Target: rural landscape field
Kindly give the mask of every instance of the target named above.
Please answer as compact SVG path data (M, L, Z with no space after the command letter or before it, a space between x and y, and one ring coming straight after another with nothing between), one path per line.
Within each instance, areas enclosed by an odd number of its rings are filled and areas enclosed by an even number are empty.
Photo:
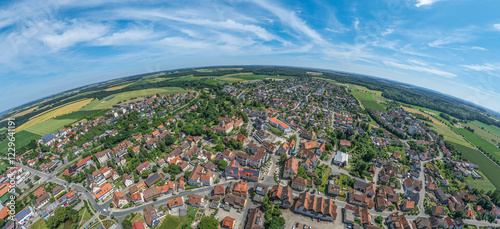
M0 229L396 229L500 229L500 32L499 1L403 0L392 1L380 0L216 0L150 1L64 1L0 0L0 195Z

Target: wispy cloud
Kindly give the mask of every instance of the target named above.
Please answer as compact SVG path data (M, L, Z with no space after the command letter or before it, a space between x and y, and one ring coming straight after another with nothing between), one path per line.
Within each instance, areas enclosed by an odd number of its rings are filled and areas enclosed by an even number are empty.
M180 15L176 15L176 13L172 11L165 12L160 10L152 9L142 9L140 10L130 9L128 10L123 10L117 11L119 15L125 18L137 18L158 21L158 19L164 19L188 24L193 25L206 27L216 29L221 29L228 30L249 32L253 34L259 38L265 41L276 40L280 40L280 38L274 35L265 29L260 26L251 24L246 24L234 21L233 19L229 19L217 21L205 18L193 18L183 17Z
M492 64L488 63L480 65L459 65L469 70L480 71L492 71L498 69L497 67Z
M261 0L256 0L251 2L253 2L257 4L263 8L269 11L279 18L283 24L285 24L289 26L296 31L307 36L317 44L322 45L327 45L328 43L318 32L307 25L306 22L301 19L297 16L295 12L284 9L278 6L267 1Z
M500 23L496 24L494 24L493 27L494 29L499 30L500 30Z
M384 61L384 64L398 68L402 69L428 73L441 76L448 78L453 78L457 76L456 74L437 69L425 66L408 65L390 61Z
M425 6L427 5L431 5L435 3L435 2L442 1L440 0L417 0L416 4L414 5L417 7Z
M108 35L100 37L91 43L97 46L115 46L130 45L145 44L139 42L143 41L147 41L152 39L156 39L159 35L158 33L154 33L152 30L140 29L131 29L129 30L125 30L114 32Z

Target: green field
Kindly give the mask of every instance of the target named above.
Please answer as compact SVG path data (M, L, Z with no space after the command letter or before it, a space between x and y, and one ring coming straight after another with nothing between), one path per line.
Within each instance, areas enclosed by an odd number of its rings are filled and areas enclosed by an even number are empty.
M170 79L171 78L155 78L151 79L147 79L146 81L149 83L155 83L163 81Z
M488 131L489 131L494 134L498 136L500 136L500 127L495 126L491 125L488 125L478 121L474 121L473 123L478 126L481 127L482 127Z
M204 80L208 77L195 77L191 75L188 76L178 77L169 81L169 82L173 82L188 81L193 81Z
M158 227L161 229L172 229L181 228L182 224L186 221L186 216L178 217L177 217L169 215L164 218L163 223Z
M91 110L97 105L100 104L100 100L95 99L95 100L91 102L82 108L81 107L80 111Z
M492 155L496 160L500 161L500 149L494 145L493 145L479 136L465 129L459 128L454 128L454 132L455 131L460 134L474 145L477 147L480 147L485 151Z
M69 125L79 120L71 119L50 119L43 122L30 127L26 129L26 131L43 136L47 134L56 132L62 129L67 125Z
M90 117L96 113L100 111L98 110L79 110L81 111L76 111L71 113L59 116L53 119L61 120L64 119L72 119L77 121L82 119L86 117Z
M179 87L167 87L165 88L154 88L141 90L131 91L121 93L112 95L107 97L106 98L101 100L102 101L91 108L95 110L107 108L115 104L135 98L139 99L139 98L157 93L163 94L182 93L186 92L187 91ZM110 98L112 97L114 97L113 98L106 101L103 100Z
M14 135L16 139L15 142L16 148L20 148L26 145L32 140L38 140L42 135L37 134L24 130L20 132L19 132ZM0 143L0 155L5 155L7 154L8 146L8 139L7 139Z
M500 188L500 179L497 179L497 174L500 174L500 167L498 166L483 154L477 150L467 142L460 136L447 126L432 124L431 129L444 136L445 141L452 143L456 147L458 151L462 153L464 157L472 163L479 165L479 169L489 180L496 188ZM487 184L483 184L482 186L488 186ZM435 116L433 117L440 118L439 116ZM488 183L483 180L483 183ZM477 184L480 181L476 181Z
M472 178L466 179L467 182L474 187L479 188L477 189L482 189L486 192L492 190L494 191L496 188L486 176L480 171L477 172L480 174L485 178L483 179L474 179Z
M499 145L500 141L500 136L497 135L489 131L484 128L484 129L474 123L469 122L471 123L463 124L463 123L460 125L465 126L474 129L474 133L495 146Z
M330 79L323 78L317 77L313 77L336 85L348 87L351 89L351 94L359 100L365 109L383 110L387 109L383 102L389 101L389 99L383 97L381 91L371 90L365 87L359 85L349 84L338 83L337 81Z
M498 179L498 174L500 174L500 167L494 163L488 158L480 152L467 146L460 144L454 144L455 146L463 155L466 158L472 163L479 165L479 169L490 181L496 188L500 188L500 179Z
M375 99L372 94L367 92L363 92L359 90L352 90L351 93L354 96L359 100L365 109L384 110L385 110L385 106L381 104L378 103Z
M204 83L209 84L216 84L220 82L218 81L213 79L210 79L203 81Z
M0 160L0 173L2 174L11 166L9 165L7 160Z
M30 228L33 229L43 229L47 228L46 225L45 220L42 218L40 219L34 223L32 224Z
M104 112L105 113L111 109L102 109L104 110L99 110L101 111L97 112L90 116L91 119L93 119L104 116Z

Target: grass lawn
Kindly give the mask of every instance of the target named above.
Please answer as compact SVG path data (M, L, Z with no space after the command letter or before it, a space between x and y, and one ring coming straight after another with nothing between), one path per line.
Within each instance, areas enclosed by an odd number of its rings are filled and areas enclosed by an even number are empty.
M79 212L79 220L81 220L80 223L84 223L90 219L91 217L92 219L92 214L90 212L87 208L83 207ZM85 215L82 214L86 213L85 214ZM83 219L82 217L83 215Z
M31 140L35 140L39 139L42 135L37 134L24 130L23 131L15 133L15 138L16 138L15 142L16 148L20 148L28 144ZM5 139L4 141L0 143L0 154L7 154L8 147L8 143L9 143L8 139Z
M143 219L142 213L139 212L134 216L135 217L130 220L132 224L136 222L144 222L144 217Z
M38 221L31 225L30 229L43 229L47 228L46 225L45 220L42 218L38 220Z
M454 128L454 132L455 131L460 134L466 139L476 146L476 147L480 147L485 151L492 155L493 155L493 157L500 161L500 149L494 145L493 145L479 136L465 129L459 128Z
M100 103L91 108L95 110L107 108L113 105L123 101L131 100L132 98L136 98L138 99L145 96L151 95L156 93L165 94L169 94L182 93L186 92L185 90L179 87L168 87L164 88L154 88L141 90L131 91L121 93L112 95L102 99ZM110 99L106 101L105 102L106 99Z
M74 119L50 119L48 120L30 127L26 129L26 131L43 136L47 134L56 132L64 128L65 125L73 124L72 123L78 121Z
M158 227L161 229L174 229L179 228L183 225L186 220L186 216L179 217L168 215L164 218L164 219L162 224Z
M107 229L110 228L114 223L115 225L115 222L111 220L105 220L103 221L102 222L103 226Z

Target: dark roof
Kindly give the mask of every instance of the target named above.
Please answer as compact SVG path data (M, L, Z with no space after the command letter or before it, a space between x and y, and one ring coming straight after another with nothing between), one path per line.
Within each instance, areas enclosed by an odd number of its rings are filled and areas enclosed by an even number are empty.
M354 183L354 189L359 190L363 190L363 191L367 189L370 185L369 183L366 183L362 181L356 179Z
M430 229L431 227L431 222L428 218L424 217L417 217L419 218L415 219L415 223L417 227L417 229Z
M146 179L145 182L148 187L150 186L158 180L160 179L160 177L158 173L155 173L153 174Z

